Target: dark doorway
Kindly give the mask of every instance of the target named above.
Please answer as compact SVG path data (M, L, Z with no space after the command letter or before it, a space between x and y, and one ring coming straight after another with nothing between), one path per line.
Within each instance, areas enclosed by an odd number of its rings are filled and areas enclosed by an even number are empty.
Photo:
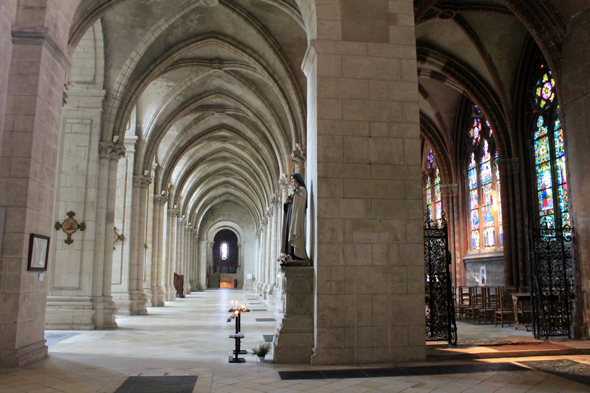
M220 231L215 235L213 249L213 274L220 274L220 287L225 288L236 288L237 286L235 276L227 276L239 273L238 272L239 256L238 239L236 235L233 231L225 229Z

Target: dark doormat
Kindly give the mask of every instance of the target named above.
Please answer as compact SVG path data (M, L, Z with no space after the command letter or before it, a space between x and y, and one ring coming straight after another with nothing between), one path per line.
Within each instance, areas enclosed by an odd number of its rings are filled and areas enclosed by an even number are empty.
M277 320L273 318L255 318L256 320L256 322L274 322Z
M274 335L263 335L263 338L266 343L272 343L274 338Z
M580 363L573 361L564 359L562 360L534 361L519 362L519 363L553 375L577 382L590 386L590 365Z
M192 393L198 377L196 376L139 376L137 377L129 377L114 393Z
M525 368L515 364L509 363L474 363L470 364L457 364L442 366L414 366L406 367L347 369L337 370L305 371L282 371L278 372L281 380L329 379L370 378L404 376L417 376L432 375L455 374L465 374L485 372L514 371L525 371Z

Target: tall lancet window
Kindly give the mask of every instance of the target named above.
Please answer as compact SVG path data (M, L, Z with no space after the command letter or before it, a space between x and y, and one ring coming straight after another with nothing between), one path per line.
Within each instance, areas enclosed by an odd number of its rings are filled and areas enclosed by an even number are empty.
M500 182L498 163L498 155L496 150L493 131L489 123L485 118L478 107L474 106L473 111L468 123L469 127L467 135L467 179L468 207L470 247L471 251L490 251L503 245L503 233L501 213Z
M542 66L534 87L534 105L535 115L533 127L533 135L534 157L538 206L538 213L540 222L555 226L570 226L569 202L566 169L566 162L564 142L564 132L557 111L559 107L555 91L555 82L551 72L546 66Z
M229 247L227 242L223 242L221 245L220 249L221 255L221 259L225 262L228 258Z
M440 220L442 217L442 205L441 182L440 172L436 164L435 157L431 148L426 158L425 169L425 199L426 209L430 212L432 220Z

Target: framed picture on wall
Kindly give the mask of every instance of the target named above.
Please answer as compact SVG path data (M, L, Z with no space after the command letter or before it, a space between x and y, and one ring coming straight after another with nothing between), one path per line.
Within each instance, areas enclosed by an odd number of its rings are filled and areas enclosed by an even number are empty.
M46 271L47 269L48 256L49 244L50 238L46 236L34 234L30 234L30 239L28 261L28 271Z

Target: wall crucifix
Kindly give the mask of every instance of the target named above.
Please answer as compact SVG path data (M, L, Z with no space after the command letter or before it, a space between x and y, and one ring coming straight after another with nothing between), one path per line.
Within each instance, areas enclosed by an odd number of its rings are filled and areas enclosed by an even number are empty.
M85 223L80 223L74 219L75 213L71 211L67 213L68 218L61 223L57 221L54 226L57 231L61 229L67 234L67 238L63 241L67 244L74 243L70 236L74 233L79 230L84 231L86 227Z

